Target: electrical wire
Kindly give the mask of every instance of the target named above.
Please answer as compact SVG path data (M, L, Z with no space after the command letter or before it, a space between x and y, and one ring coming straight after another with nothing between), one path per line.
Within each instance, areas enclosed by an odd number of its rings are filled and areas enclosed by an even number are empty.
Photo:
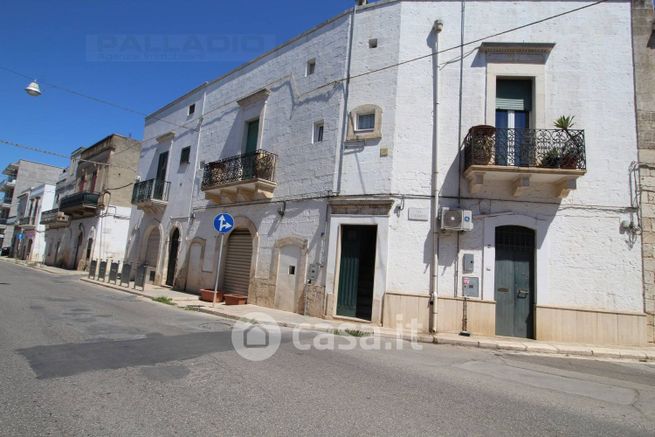
M0 139L0 144L3 144L22 149L43 154L49 155L68 160L70 160L70 156L48 150L14 142L2 139ZM120 165L111 164L103 162L83 159L79 159L78 162L86 162L97 165L101 165L105 166L110 167L120 168L133 171L137 171L135 168L119 166Z
M431 58L437 55L484 41L488 39L507 34L589 8L610 1L608 0L599 0L594 2L518 26L453 46L434 52L382 67L328 82L302 94L309 94L329 86L334 86L340 83L384 71L421 60ZM119 109L170 124L188 131L198 132L198 128L191 127L175 123L160 117L149 114L77 91L42 80L41 83L68 93ZM0 143L66 159L70 157L61 154L0 139ZM0 65L0 69L30 80L34 77ZM204 113L203 117L224 107L232 104L237 100L233 100L217 106ZM461 60L462 54L456 58L445 62L443 66ZM161 135L141 140L142 144ZM94 162L103 165L119 167L113 164ZM467 53L464 57L469 56L475 49ZM136 169L126 168L130 170Z

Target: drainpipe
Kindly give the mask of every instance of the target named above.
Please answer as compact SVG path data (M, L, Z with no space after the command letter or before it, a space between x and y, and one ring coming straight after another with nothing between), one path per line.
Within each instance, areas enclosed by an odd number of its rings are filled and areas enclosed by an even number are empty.
M347 58L346 81L345 79L343 96L344 96L343 106L341 139L340 143L338 164L336 190L333 194L337 196L340 194L342 181L342 170L345 144L348 126L348 110L349 90L351 71L351 65L353 42L353 38L357 5L352 10L349 28L349 42Z
M203 96L202 104L201 115L199 119L198 131L197 135L195 156L193 173L192 184L192 192L190 198L188 224L189 229L193 218L193 204L195 188L195 182L197 174L200 152L199 146L200 142L202 127L204 120L206 99L207 95L207 88L208 82L205 82L205 86ZM187 230L187 239L190 233ZM170 195L170 186L169 188L169 197Z
M438 90L439 82L439 55L438 51L439 47L439 35L443 28L443 22L437 18L434 23L432 30L434 32L433 59L433 108L432 173L431 184L432 188L431 199L431 219L430 224L432 240L431 238L431 245L432 257L430 267L430 314L429 323L431 332L437 332L437 316L438 308L437 301L438 279L438 257L437 253L438 243L438 234L439 230L437 224L438 198L438 188L437 184L438 180L438 146L438 114L439 94Z

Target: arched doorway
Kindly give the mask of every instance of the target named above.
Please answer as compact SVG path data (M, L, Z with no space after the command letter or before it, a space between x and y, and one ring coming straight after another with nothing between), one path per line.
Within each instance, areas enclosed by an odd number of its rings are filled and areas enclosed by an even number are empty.
M80 231L78 235L76 244L75 248L75 252L74 261L72 267L73 270L76 270L78 268L79 258L81 254L82 250L82 247L84 239L83 232Z
M170 286L174 286L175 273L177 261L177 258L180 240L180 236L179 229L175 228L171 235L169 246L168 262L166 280L166 285Z
M530 338L534 338L534 317L535 295L534 279L535 251L535 231L529 228L518 226L500 226L495 228L495 280L496 320L496 335Z
M143 255L143 263L150 267L156 268L157 266L159 256L160 236L159 230L156 227L152 229L147 238L145 247L145 251Z
M226 249L225 270L223 278L222 287L223 291L231 293L236 293L244 295L248 295L250 280L250 275L252 256L253 238L249 230L237 229L229 235Z
M91 259L93 244L93 238L89 238L87 244L86 253L85 258L87 266L88 265Z

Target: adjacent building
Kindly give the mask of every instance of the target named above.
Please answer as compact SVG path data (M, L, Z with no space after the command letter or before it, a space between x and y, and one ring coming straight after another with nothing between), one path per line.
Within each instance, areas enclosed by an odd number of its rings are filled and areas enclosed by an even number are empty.
M36 187L31 188L18 196L18 203L15 230L16 235L21 235L16 240L16 245L13 251L16 258L32 262L43 263L45 252L45 240L44 236L45 230L45 226L40 224L42 209L50 209L54 201L55 191L55 186L48 184L42 184Z
M469 2L382 0L372 3L358 1L355 8L329 20L227 74L197 87L146 118L127 248L127 261L150 268L149 280L192 292L212 287L217 277L221 291L246 294L250 303L321 317L366 321L387 327L525 337L547 340L639 345L647 340L642 274L641 236L634 224L638 217L633 169L638 159L630 1L600 3L559 1ZM236 217L236 229L223 241L212 228L217 212L228 212ZM530 22L538 23L505 33L509 29ZM566 13L585 4L588 8Z
M653 3L649 0L632 0L633 53L635 68L635 103L637 123L637 135L639 151L639 168L634 169L640 183L640 188L636 194L641 202L640 209L641 219L638 225L642 235L643 276L644 298L644 310L647 315L647 337L650 342L655 342L655 17L653 11Z
M18 236L14 231L16 224L18 208L19 195L29 191L32 188L44 184L55 184L62 169L59 167L24 160L20 160L7 166L2 172L6 177L4 181L0 182L0 189L4 196L0 204L0 233L2 233L2 249L8 248L10 256L14 256L19 240L23 236Z
M72 153L69 167L60 173L55 192L55 201L51 209L43 212L40 223L45 226L45 263L70 269L85 270L90 259L117 260L124 260L131 209L131 199L132 189L136 176L136 165L140 152L140 142L113 133L88 148L79 148Z

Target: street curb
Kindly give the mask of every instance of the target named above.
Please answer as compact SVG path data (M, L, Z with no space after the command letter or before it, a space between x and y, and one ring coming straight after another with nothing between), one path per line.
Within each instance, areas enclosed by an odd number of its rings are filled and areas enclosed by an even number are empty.
M378 332L379 337L387 339L401 339L406 341L422 343L469 347L484 349L531 353L559 356L570 356L588 358L631 360L641 362L655 362L655 348L651 351L647 351L602 347L596 347L580 345L554 345L547 343L523 343L482 338L478 339L474 337L463 337L457 338L440 334L433 335L429 334L420 334L414 337L410 335L384 332ZM241 316L214 309L202 307L194 307L190 310L235 321L250 321L260 324L267 324L266 322L251 320ZM100 282L84 277L81 281L153 300L153 297L142 292L112 284ZM335 327L315 325L306 328L303 323L287 322L275 322L277 326L293 329L304 328L310 331L330 333L335 333ZM176 304L174 307L182 309L187 308Z

